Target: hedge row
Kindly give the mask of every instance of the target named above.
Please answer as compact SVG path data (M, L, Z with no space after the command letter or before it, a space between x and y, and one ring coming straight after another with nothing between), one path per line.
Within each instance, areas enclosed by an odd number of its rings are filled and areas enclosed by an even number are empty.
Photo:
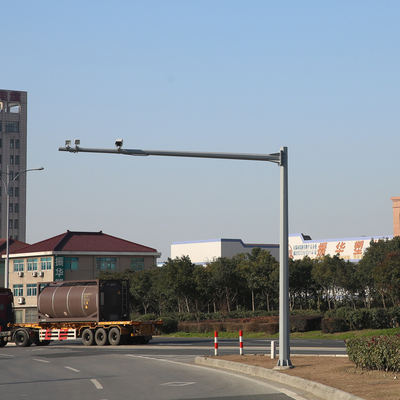
M381 308L369 309L357 309L346 307L339 308L335 310L331 310L326 313L324 317L331 318L337 318L345 320L348 325L350 330L377 329L385 329L397 327L400 325L400 306L385 309Z
M396 372L400 372L400 335L394 336L382 336L366 338L351 338L346 341L346 345L349 359L355 363L357 367L361 367L362 369L387 371Z

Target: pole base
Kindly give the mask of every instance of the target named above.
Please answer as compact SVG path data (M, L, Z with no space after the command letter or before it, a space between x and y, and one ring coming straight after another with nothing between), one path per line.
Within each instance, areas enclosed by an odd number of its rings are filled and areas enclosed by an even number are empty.
M284 360L280 360L279 358L278 363L273 369L276 370L284 370L294 368L294 367L291 362L290 359Z

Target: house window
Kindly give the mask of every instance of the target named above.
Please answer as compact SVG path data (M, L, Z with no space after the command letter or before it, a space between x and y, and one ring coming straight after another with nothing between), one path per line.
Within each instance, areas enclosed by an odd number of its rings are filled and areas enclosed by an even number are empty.
M78 270L79 264L79 258L77 257L65 257L64 262L64 269L67 270Z
M35 259L28 259L27 262L27 271L37 271L37 258L33 258Z
M37 284L27 284L27 296L37 296Z
M21 284L16 284L18 285L13 285L13 294L15 297L22 296L23 296L23 285Z
M18 133L19 131L19 122L6 122L5 126L6 130L6 132L14 133Z
M97 258L96 260L97 270L108 271L115 271L116 269L116 258L108 258L104 257L106 258Z
M14 260L13 265L14 263L14 272L24 271L24 261L25 260L21 259L16 260L18 259Z
M144 269L144 258L134 258L132 259L131 260L131 269L135 271L140 271Z
M48 258L41 258L41 270L51 270L52 266L52 258L50 257L46 257Z

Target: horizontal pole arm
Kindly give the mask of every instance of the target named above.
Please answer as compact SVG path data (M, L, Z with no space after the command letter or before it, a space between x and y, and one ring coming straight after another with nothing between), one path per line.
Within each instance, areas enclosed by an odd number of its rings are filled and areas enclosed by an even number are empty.
M263 161L268 161L280 164L281 160L281 153L265 154L232 153L221 153L195 152L173 151L142 150L136 149L98 149L92 148L70 147L60 147L58 151L65 151L74 153L81 152L103 153L118 154L137 156L165 156L178 157L203 158L226 159L246 160Z

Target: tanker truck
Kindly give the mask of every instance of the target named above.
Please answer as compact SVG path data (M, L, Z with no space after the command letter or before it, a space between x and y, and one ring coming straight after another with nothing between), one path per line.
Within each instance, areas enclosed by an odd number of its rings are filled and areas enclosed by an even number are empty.
M135 343L140 344L146 344L151 340L152 336L160 333L162 321L135 321L129 320L129 287L127 281L113 280L89 280L85 281L70 281L39 283L37 289L37 323L15 323L12 309L13 295L10 289L0 289L0 347L4 347L9 342L13 342L19 347L27 347L33 343L39 346L47 345L52 341L71 340L81 338L84 345L114 345Z

